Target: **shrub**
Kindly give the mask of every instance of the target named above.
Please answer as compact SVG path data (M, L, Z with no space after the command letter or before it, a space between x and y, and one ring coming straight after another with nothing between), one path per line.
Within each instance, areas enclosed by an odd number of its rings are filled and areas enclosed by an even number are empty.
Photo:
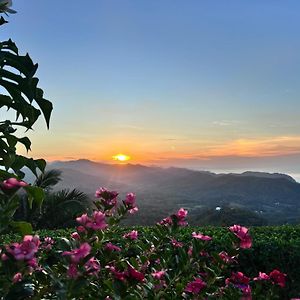
M95 203L96 208L92 214L84 214L76 219L78 223L77 231L72 232L69 237L46 237L41 239L37 236L25 236L20 243L10 243L2 247L0 285L4 299L24 299L32 297L40 299L203 299L251 299L252 295L256 299L281 299L280 290L285 287L286 274L276 269L258 273L251 278L242 272L238 263L239 253L251 249L252 239L247 228L235 224L224 232L222 252L213 237L198 231L180 236L181 228L186 225L187 211L182 208L176 213L166 218L154 227L146 229L147 234L137 229L119 228L118 223L128 213L137 211L134 194L128 194L125 200L117 204L117 193L100 188L95 195L99 198Z

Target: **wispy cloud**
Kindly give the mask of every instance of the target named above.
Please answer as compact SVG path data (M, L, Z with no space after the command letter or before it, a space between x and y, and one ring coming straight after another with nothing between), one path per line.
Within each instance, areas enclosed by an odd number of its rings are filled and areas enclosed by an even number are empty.
M236 120L221 120L219 121L214 121L213 120L212 125L217 126L233 126L241 123L240 121Z

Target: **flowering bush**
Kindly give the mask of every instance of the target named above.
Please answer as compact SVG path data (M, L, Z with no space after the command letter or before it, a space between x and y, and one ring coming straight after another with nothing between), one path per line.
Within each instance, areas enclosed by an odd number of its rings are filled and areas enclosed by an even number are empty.
M0 292L4 299L25 299L33 297L37 299L231 299L279 299L279 290L285 287L286 274L274 269L269 273L260 272L252 279L239 270L238 259L241 249L250 248L253 242L247 228L237 225L229 227L230 243L221 251L215 250L213 237L194 231L187 240L178 240L177 231L183 226L187 225L186 219L188 212L182 208L176 213L166 218L151 229L149 235L144 236L136 230L121 232L118 223L128 213L135 213L137 210L135 194L131 193L119 204L117 199L118 193L101 188L96 193L95 210L90 214L84 214L76 218L78 226L69 236L55 239L48 237L41 240L38 236L25 235L21 242L10 243L1 247L0 277Z

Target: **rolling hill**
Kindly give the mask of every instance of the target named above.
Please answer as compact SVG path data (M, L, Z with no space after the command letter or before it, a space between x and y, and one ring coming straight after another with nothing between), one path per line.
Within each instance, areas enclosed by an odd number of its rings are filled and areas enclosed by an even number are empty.
M247 215L251 219L250 223L255 225L293 223L300 221L300 184L288 175L276 173L245 172L241 174L217 174L205 171L197 171L179 168L163 168L129 164L106 164L85 160L78 160L74 161L59 161L49 164L49 168L55 168L63 171L63 181L57 185L57 189L66 188L77 188L93 197L95 191L98 187L103 186L120 192L120 198L124 197L127 192L135 192L137 196L140 212L126 222L137 224L150 225L181 207L189 209L190 220L192 224L219 223L215 221L209 221L209 215L212 220L219 220L221 224L226 218L230 219L230 214L236 215L241 214L245 216L245 225L247 225ZM216 206L221 208L216 211Z

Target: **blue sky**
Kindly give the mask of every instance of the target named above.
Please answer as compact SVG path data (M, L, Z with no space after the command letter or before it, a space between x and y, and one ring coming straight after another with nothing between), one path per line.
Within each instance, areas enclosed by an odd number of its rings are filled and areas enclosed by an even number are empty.
M29 52L34 61L39 63L40 85L54 105L54 109L50 131L40 122L31 136L33 143L33 155L45 157L51 160L83 157L98 160L110 161L111 156L119 152L127 152L135 162L166 164L202 166L201 161L219 161L224 157L278 157L300 153L300 98L300 1L253 0L249 1L177 1L115 0L71 1L14 1L14 8L19 12L9 17L10 22L2 31L2 37L15 39L22 53Z

